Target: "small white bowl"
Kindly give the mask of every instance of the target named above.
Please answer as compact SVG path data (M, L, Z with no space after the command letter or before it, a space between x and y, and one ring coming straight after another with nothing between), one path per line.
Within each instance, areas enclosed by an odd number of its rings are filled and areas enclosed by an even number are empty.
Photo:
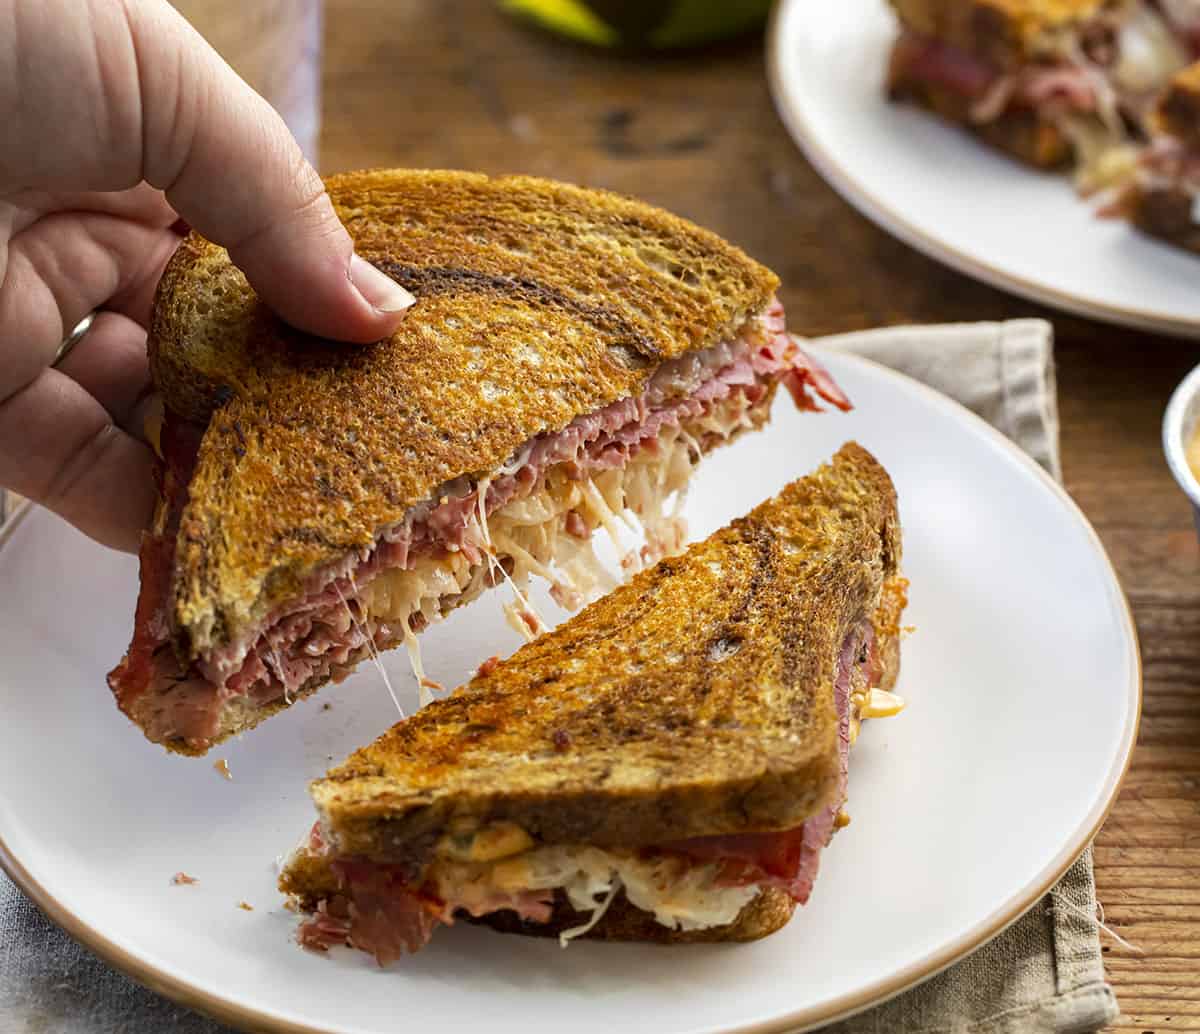
M1186 448L1200 425L1200 366L1196 366L1185 378L1174 391L1166 410L1163 422L1163 446L1168 464L1174 477L1183 491L1192 502L1198 531L1200 531L1200 480L1187 461Z

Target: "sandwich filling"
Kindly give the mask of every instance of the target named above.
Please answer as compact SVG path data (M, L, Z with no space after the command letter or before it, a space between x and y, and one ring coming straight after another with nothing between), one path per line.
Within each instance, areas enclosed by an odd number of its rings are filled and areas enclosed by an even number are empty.
M846 410L850 404L826 372L785 333L782 305L777 302L748 322L736 340L670 361L656 371L643 393L576 419L567 428L535 437L488 478L458 477L409 510L402 521L381 530L372 544L310 575L301 595L260 615L245 631L202 657L180 659L172 633L171 582L175 539L203 431L168 416L161 435L163 505L155 532L143 539L142 581L132 645L108 680L121 706L138 717L151 739L203 750L219 735L225 708L273 708L330 679L339 680L380 650L407 643L420 684L425 686L414 634L501 580L511 585L515 599L508 609L511 622L530 638L542 628L524 595L531 573L549 580L555 600L570 610L611 588L611 578L591 553L591 534L602 528L617 540L619 523L640 524L646 541L639 552L626 554L622 566L633 569L681 549L685 532L678 510L692 469L704 452L766 422L775 388L782 381L800 409L817 410L819 398Z
M1028 117L1059 132L1073 157L1079 188L1090 193L1126 178L1137 159L1137 141L1146 139L1151 107L1172 76L1200 54L1200 9L1188 0L1104 7L1093 18L1057 31L1047 31L1034 43L1032 59L1017 68L998 68L983 57L905 28L892 51L888 84L893 95L902 95L915 86L926 86L960 99L971 123L982 126L1009 116Z
M1133 215L1141 221L1149 221L1163 232L1180 233L1200 226L1200 149L1177 138L1163 135L1156 138L1142 153L1128 182L1100 212L1108 217Z
M849 749L862 719L896 713L903 704L898 697L871 688L883 676L873 625L864 619L847 635L837 660L834 693L838 717L839 780L832 800L797 827L788 830L701 837L624 849L580 844L541 844L523 828L508 822L445 831L428 854L385 860L339 856L319 823L297 854L326 861L335 889L302 903L313 913L299 928L300 944L319 951L342 943L373 954L382 966L422 947L439 924L450 924L460 915L479 917L509 909L530 924L545 924L567 912L579 922L560 931L562 943L591 931L618 894L666 928L690 931L729 926L764 889L778 888L802 905L810 898L822 851L839 825L846 793Z

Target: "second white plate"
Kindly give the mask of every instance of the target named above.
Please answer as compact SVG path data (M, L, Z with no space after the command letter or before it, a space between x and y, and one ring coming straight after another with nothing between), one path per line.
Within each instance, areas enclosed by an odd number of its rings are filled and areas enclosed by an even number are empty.
M1166 333L1200 337L1200 258L1142 235L1120 221L1096 218L1090 204L1077 197L1067 176L1034 171L994 151L963 130L944 124L925 112L887 101L882 83L897 25L884 0L829 3L822 0L781 0L768 39L769 72L776 105L788 129L814 166L848 202L909 245L971 276L1042 303L1090 317Z
M170 756L147 742L114 707L103 677L126 647L137 581L133 558L107 553L43 511L33 511L0 551L0 862L54 919L107 959L174 997L254 1029L363 1033L408 1029L453 1034L527 1034L531 1027L595 1034L624 1029L674 1034L795 1030L853 1012L929 976L1007 925L1040 896L1089 842L1115 795L1135 737L1140 685L1134 629L1110 564L1090 527L1063 491L998 433L943 396L866 361L820 352L858 408L850 414L799 415L782 392L769 428L713 455L699 470L688 509L694 537L702 537L825 460L848 438L858 439L885 463L898 487L912 591L900 689L911 701L907 713L867 728L853 751L848 807L853 821L824 854L812 899L780 933L754 944L678 947L576 943L564 952L552 941L507 937L463 924L439 932L428 949L384 972L358 953L309 954L291 941L297 918L282 907L272 862L309 827L313 814L305 783L387 728L397 716L371 666L200 760ZM453 685L484 657L517 645L500 614L500 589L422 636L430 676ZM393 682L415 697L403 655L386 659ZM228 758L232 783L213 770L214 758ZM170 884L180 869L199 879L191 887Z

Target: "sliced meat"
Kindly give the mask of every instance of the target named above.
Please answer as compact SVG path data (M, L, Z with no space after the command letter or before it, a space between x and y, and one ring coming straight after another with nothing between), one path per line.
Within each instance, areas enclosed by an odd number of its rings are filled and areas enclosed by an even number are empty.
M302 946L311 950L324 951L331 947L350 944L350 933L351 923L348 916L338 917L329 912L330 903L323 899L319 904L316 912L302 923L297 932L297 939Z
M374 955L381 966L417 951L427 943L439 921L441 903L417 896L408 889L405 873L397 867L337 860L332 866L344 890L347 927L347 944Z
M135 613L133 640L120 664L109 676L109 683L121 707L128 711L141 694L149 690L158 691L176 684L188 676L169 648L169 596L177 533L204 430L167 413L163 421L159 437L162 457L156 468L164 510L161 531L143 533L139 552L140 570L140 590Z
M439 923L451 924L460 906L453 902L443 902L410 886L413 871L407 867L375 863L360 859L342 859L330 863L340 887L340 893L319 903L316 910L299 928L298 939L303 946L316 950L344 944L372 954L383 967L407 954L413 954L427 944ZM472 903L467 911L476 916L503 910L513 910L524 920L542 923L549 921L553 910L553 891L498 893Z
M1013 95L1015 100L1023 101L1033 108L1042 109L1053 101L1073 111L1086 112L1096 111L1097 99L1094 79L1081 68L1074 66L1062 65L1044 67L1036 66L1029 69L1020 77Z
M936 40L908 31L901 36L893 49L889 74L890 89L895 94L903 94L908 86L919 83L943 89L971 101L970 116L975 123L992 122L1012 108L1031 109L1042 113L1067 111L1094 112L1098 107L1097 75L1078 65L1065 62L1034 63L1014 72L1000 72L977 57Z
M966 97L982 97L1002 74L973 55L929 37L906 30L898 39L892 51L889 72L889 82L893 88L898 84L917 81L935 84Z

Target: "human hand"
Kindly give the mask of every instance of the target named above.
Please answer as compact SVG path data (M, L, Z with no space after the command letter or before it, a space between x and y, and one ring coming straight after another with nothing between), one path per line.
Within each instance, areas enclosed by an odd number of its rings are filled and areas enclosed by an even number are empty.
M0 484L40 502L106 545L133 551L154 507L153 456L141 437L141 413L150 390L144 338L157 281L180 238L180 219L227 249L263 300L294 325L326 337L359 342L378 340L394 330L413 297L357 256L320 183L278 115L236 75L165 0L0 0L0 243ZM82 316L102 309L80 344L53 367L58 347Z

